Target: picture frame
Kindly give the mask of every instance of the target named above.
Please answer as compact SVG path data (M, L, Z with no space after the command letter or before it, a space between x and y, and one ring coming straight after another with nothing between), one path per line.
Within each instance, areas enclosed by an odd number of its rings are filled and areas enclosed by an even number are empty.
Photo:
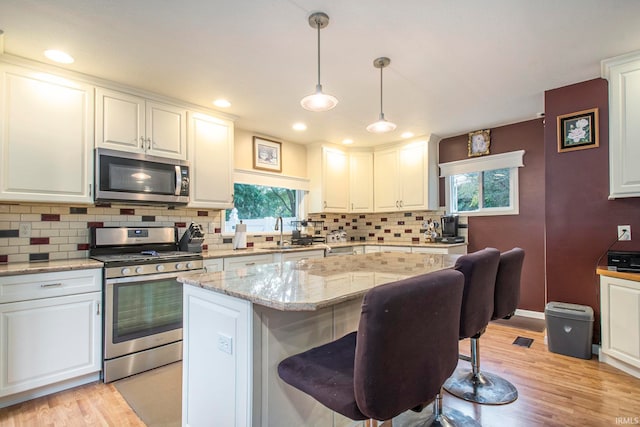
M259 170L264 170L278 173L282 172L282 158L281 143L276 141L269 140L261 137L253 136L253 168Z
M599 147L599 127L598 108L594 108L563 115L557 116L557 140L559 153L594 148Z
M468 157L474 157L479 156L486 155L490 154L490 129L485 129L472 132L468 133Z

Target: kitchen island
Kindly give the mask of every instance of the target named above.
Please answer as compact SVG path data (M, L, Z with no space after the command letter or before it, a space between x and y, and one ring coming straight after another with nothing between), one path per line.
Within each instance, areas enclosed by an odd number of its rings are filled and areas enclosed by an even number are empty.
M214 425L237 426L348 426L352 421L334 413L308 396L281 381L277 374L277 365L285 357L338 338L356 329L359 321L362 298L371 287L454 266L459 255L386 253L371 253L358 255L259 265L237 270L179 276L178 280L185 284L184 290L183 425L194 427Z

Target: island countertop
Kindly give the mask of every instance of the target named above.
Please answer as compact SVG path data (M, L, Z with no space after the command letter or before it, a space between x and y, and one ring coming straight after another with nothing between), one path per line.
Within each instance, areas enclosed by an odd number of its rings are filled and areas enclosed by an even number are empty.
M231 271L179 275L178 280L183 283L246 300L250 302L283 311L313 311L361 296L374 286L447 268L452 268L459 255L389 253L372 253L365 254L258 265Z

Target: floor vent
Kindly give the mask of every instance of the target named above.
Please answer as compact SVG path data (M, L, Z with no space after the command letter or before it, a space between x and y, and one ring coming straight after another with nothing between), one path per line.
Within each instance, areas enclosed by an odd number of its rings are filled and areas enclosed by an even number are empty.
M534 340L533 339L519 336L514 340L513 345L516 345L529 348L532 344Z

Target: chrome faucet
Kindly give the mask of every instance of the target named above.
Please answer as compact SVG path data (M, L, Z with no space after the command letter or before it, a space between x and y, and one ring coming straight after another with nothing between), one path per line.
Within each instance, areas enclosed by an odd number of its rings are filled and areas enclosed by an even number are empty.
M279 230L280 232L280 239L278 243L278 246L283 246L283 220L281 216L279 216L276 220L274 230L277 231ZM280 227L278 226L278 222L280 223Z

